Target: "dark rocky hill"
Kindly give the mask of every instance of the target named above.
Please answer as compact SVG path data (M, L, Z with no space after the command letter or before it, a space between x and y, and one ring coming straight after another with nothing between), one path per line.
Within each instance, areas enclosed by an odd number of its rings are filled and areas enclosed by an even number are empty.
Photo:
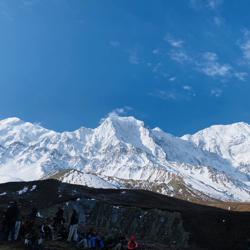
M217 207L208 206L196 204L147 191L139 190L120 190L96 189L63 183L55 180L43 180L45 181L23 182L0 184L0 214L6 209L8 203L13 200L18 200L23 214L27 214L33 206L36 206L44 217L53 216L58 206L64 206L67 214L73 207L77 209L81 215L80 219L83 224L89 227L94 227L101 231L106 235L115 235L119 232L127 236L134 233L143 244L148 245L148 249L205 249L218 250L226 249L243 250L247 249L247 242L250 237L250 219L250 204L218 203L209 204ZM228 207L235 209L243 210L246 212L238 211L229 211Z

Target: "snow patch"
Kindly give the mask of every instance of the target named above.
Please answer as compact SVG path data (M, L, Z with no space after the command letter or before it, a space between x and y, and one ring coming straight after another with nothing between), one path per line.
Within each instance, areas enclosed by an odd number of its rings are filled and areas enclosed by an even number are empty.
M29 188L25 186L22 190L17 191L18 194L21 195L27 192Z

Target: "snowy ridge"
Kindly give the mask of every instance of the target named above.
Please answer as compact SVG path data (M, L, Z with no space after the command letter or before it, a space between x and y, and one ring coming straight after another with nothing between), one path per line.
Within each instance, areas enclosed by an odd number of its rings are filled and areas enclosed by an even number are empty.
M187 199L212 199L250 201L249 165L250 161L250 126L242 123L223 126L214 126L199 132L194 135L187 135L179 138L164 132L160 128L148 129L143 122L131 117L122 117L111 115L102 121L96 129L81 128L75 131L59 133L44 128L38 125L26 122L16 118L10 118L0 121L0 182L4 182L24 180L29 181L53 176L65 182L100 188L117 188L121 187L134 188L141 188Z
M71 184L82 185L90 187L98 188L111 189L116 189L121 187L122 186L117 186L112 184L97 176L93 174L85 173L81 172L77 170L72 169L67 171L59 172L59 174L52 176L49 177L51 178L55 178L63 182L65 182Z
M250 125L246 123L241 122L228 125L215 125L200 131L193 135L186 135L182 137L185 140L192 142L200 148L207 151L212 152L216 154L229 161L233 167L246 174L249 176L250 174Z

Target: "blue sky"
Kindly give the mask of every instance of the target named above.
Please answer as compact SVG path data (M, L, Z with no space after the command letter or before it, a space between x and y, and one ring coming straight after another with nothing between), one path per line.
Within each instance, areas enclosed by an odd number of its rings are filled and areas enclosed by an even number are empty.
M178 135L194 132L213 124L228 123L241 121L250 122L250 18L249 14L250 2L246 0L235 1L211 0L104 0L0 0L0 119L15 116L27 121L38 122L45 127L59 131L76 129L81 126L96 127L101 119L111 112L115 112L121 115L132 115L144 121L150 127L158 126L168 132Z

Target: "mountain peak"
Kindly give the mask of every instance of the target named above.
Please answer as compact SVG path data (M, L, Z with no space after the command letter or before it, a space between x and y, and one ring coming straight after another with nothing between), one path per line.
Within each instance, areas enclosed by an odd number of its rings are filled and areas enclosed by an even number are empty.
M111 133L111 132L119 137L125 137L132 134L133 133L137 132L144 128L144 124L142 121L138 120L132 116L127 116L129 117L123 116L121 116L114 114L110 115L107 118L103 119L100 125L97 129L99 130L103 130L103 132L107 133L107 132Z
M124 125L129 124L133 125L131 124L142 126L144 126L144 122L139 120L132 116L120 116L116 114L110 114L109 116L102 121L102 123L109 123L115 126L117 124Z

